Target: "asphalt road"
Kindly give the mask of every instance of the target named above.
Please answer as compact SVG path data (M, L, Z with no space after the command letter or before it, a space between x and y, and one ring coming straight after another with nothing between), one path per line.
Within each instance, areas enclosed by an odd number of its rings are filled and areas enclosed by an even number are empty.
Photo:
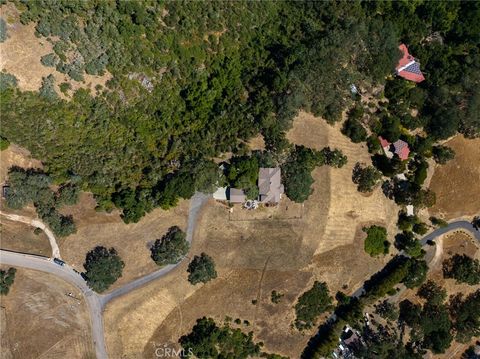
M96 353L97 359L104 359L108 358L104 339L102 311L103 309L101 305L100 296L91 290L79 273L75 272L67 263L63 266L56 264L49 258L44 257L17 253L0 250L0 263L16 267L21 267L49 273L54 275L76 286L82 293L87 303L90 314L92 327L92 336Z
M22 267L41 271L53 274L76 286L83 294L87 303L91 318L92 328L92 333L97 359L108 359L104 337L103 322L103 311L107 303L115 298L119 297L165 275L179 265L180 263L163 267L156 271L131 282L105 295L101 295L94 292L89 288L80 274L76 272L67 264L60 266L56 264L50 259L43 257L0 250L0 263L17 267ZM190 205L186 236L187 240L191 243L193 237L196 221L201 209L210 197L201 193L197 193L192 197ZM447 227L436 229L421 240L423 246L426 242L446 233L453 230L462 229L466 230L472 233L476 239L480 241L480 231L475 230L471 223L464 221L451 222ZM351 295L358 298L365 292L362 286ZM334 314L330 317L333 319Z
M108 359L104 336L103 319L103 311L107 303L115 298L122 296L167 274L179 265L182 261L174 265L165 266L154 272L137 279L111 292L104 295L98 294L90 289L81 275L67 264L61 266L53 262L51 258L0 250L0 263L16 267L21 267L46 272L55 275L76 286L81 292L85 298L90 313L92 328L92 336L97 359ZM196 222L201 209L211 196L198 192L191 199L186 234L186 239L191 243L193 238ZM30 219L26 222L24 217L16 219L10 218L9 219L26 223L31 223ZM44 228L48 229L42 224Z
M438 237L448 232L457 230L461 229L469 231L479 242L480 240L480 231L475 229L471 223L467 221L454 221L456 222L449 223L448 226L442 228L438 228L424 237L421 241L422 246L426 246L428 241L434 241ZM359 297L361 296L366 292L363 286L355 291L352 295L352 297ZM403 255L403 252L399 253Z

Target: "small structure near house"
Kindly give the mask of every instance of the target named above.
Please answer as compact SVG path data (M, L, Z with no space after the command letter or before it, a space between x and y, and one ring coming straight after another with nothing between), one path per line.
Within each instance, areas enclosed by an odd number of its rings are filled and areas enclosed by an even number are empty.
M229 202L234 203L244 203L246 200L246 196L243 190L241 189L232 188L228 188L227 191L227 198Z
M414 57L409 54L407 46L404 43L399 46L400 51L403 53L403 57L400 59L398 64L396 68L396 74L401 77L414 82L418 83L424 81L425 79L420 69L420 64Z
M10 187L6 182L2 187L2 197L5 198L7 197L9 190L10 192Z
M406 208L406 212L407 216L414 216L414 206L412 205L407 205Z
M394 154L397 154L398 156L401 160L407 160L409 155L410 151L408 144L404 141L399 139L392 144L381 136L378 137L378 138L385 154L388 158L392 158Z
M271 203L276 204L280 202L281 196L284 192L284 187L281 183L281 171L279 166L275 168L260 168L259 171L258 185L259 189L259 201L262 203Z
M222 201L226 201L227 199L227 187L219 187L213 194L213 198L216 200Z
M258 202L255 200L247 200L243 205L244 208L248 210L254 210L258 208Z

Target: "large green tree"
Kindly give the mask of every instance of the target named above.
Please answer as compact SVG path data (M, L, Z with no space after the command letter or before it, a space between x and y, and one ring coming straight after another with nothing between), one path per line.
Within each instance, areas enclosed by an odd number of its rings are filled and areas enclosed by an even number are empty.
M364 249L366 253L373 257L382 254L388 254L390 244L387 239L387 231L385 227L373 225L369 227L364 227L363 230L367 235L364 242Z
M443 273L446 278L454 278L457 282L462 283L466 283L472 285L476 285L480 283L480 261L472 258L464 254L463 255L455 254L455 255L443 261Z
M123 269L125 264L121 259L116 250L113 248L108 249L102 246L98 246L86 254L86 260L84 264L85 271L83 275L88 285L97 292L101 293L108 289L116 280L122 276Z
M151 257L155 262L156 264L161 266L171 264L176 264L188 253L189 245L186 239L186 234L177 226L172 226L162 238L156 240L151 248Z
M188 266L187 271L189 273L188 278L189 282L194 285L200 283L206 283L211 280L217 278L217 273L215 269L215 264L212 258L204 253L199 256L195 255L191 262L190 262Z

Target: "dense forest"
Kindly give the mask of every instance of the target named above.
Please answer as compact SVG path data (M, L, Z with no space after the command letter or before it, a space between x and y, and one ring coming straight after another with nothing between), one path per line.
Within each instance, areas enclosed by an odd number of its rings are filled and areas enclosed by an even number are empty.
M20 92L10 74L1 73L0 82L2 117L1 138L27 148L45 164L45 171L58 184L75 182L84 190L93 191L100 209L123 208L126 222L136 221L146 212L157 206L165 208L175 205L178 198L189 198L195 191L215 182L218 174L212 158L225 151L242 155L245 141L259 133L265 137L268 152L278 161L295 152L284 136L298 110L303 109L332 122L340 120L342 111L353 106L355 100L349 86L385 86L389 114L378 113L379 130L398 138L400 130L424 127L426 137L416 138L417 145L449 137L458 131L471 138L480 134L480 2L402 1L259 2L237 1L78 1L15 0L23 23L35 22L38 36L48 37L55 52L41 58L44 66L52 66L76 80L81 80L85 74L103 74L107 69L113 76L105 88L97 88L96 94L79 89L68 102L52 94L52 77L46 78L39 92ZM427 80L417 85L391 75L400 56L398 45L403 42L419 60ZM344 132L358 141L365 140L365 132L352 119ZM419 112L415 118L410 115L412 108Z

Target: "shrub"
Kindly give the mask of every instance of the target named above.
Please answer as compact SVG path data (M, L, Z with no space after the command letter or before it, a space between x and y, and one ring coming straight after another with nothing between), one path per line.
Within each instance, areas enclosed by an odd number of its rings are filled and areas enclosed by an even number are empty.
M432 216L432 217L429 218L431 222L434 226L442 228L442 227L446 227L448 226L448 222L440 218Z
M0 43L2 43L8 38L7 29L7 25L4 19L2 18L0 18Z
M440 164L444 164L455 157L455 151L451 148L447 146L437 145L439 146L433 146L432 151L433 157L436 162Z
M41 62L44 66L51 67L55 67L58 61L58 60L57 56L53 53L49 53L41 57Z
M388 254L390 244L387 240L387 233L386 228L379 226L374 225L369 227L364 227L363 230L367 235L364 244L364 248L365 252L372 256L376 256L380 254Z
M55 79L53 75L49 75L49 76L43 78L42 83L42 85L39 91L40 95L46 99L49 100L55 100L58 98L58 94L56 93L54 85L55 81Z
M56 202L59 206L66 205L73 205L77 203L79 199L80 192L77 186L73 184L68 184L61 186L58 191Z
M13 75L8 73L2 72L0 72L0 91L3 91L9 88L13 88L17 86L18 82L17 78Z
M12 267L7 270L8 271L2 270L0 270L0 295L7 295L9 292L11 286L13 285L15 277L16 269Z
M271 302L277 304L281 301L279 300L285 295L273 290L271 293Z
M2 151L8 148L10 144L10 142L6 139L2 137L0 137L0 151Z

